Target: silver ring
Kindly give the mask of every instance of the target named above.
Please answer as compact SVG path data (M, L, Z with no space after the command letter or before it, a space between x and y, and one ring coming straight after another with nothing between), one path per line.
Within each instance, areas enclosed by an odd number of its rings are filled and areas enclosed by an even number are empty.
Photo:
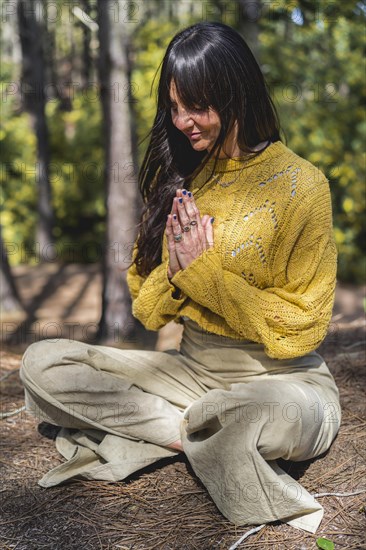
M197 221L196 220L192 220L191 222L190 220L190 225L193 225L191 226L197 225Z
M189 225L183 227L183 231L186 232L190 231L190 229L191 229Z
M175 242L179 242L181 241L183 237L182 234L177 234L179 235L174 235L174 240Z

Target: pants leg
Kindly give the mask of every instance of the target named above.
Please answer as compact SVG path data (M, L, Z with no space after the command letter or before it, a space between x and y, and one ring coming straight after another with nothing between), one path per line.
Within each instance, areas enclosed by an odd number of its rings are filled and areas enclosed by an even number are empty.
M181 435L184 450L195 472L207 488L220 511L231 521L237 524L257 524L320 512L322 508L302 486L284 472L274 461L278 458L304 460L318 455L328 448L340 425L328 423L319 412L325 405L314 388L305 382L277 380L274 375L262 380L246 383L232 384L231 390L212 390L192 404L186 412ZM319 525L321 517L313 520ZM311 524L309 530L314 531Z
M43 486L52 486L79 474L88 479L120 480L135 471L165 456L173 456L177 452L163 447L180 438L189 461L223 515L236 524L264 523L279 519L314 532L321 519L322 508L303 487L277 466L276 458L303 460L322 453L329 447L338 430L340 418L337 410L326 418L326 403L320 387L330 380L326 368L319 377L321 367L301 365L301 376L310 381L298 380L299 369L294 367L294 375L275 374L283 365L276 361L274 373L268 376L272 364L254 344L243 343L243 351L235 347L222 348L221 338L202 344L201 332L191 332L189 342L183 339L183 355L174 350L163 352L136 350L122 350L67 340L47 340L31 345L24 355L20 374L25 388L27 408L44 419L64 427L56 441L57 447L68 461L46 474L39 483Z
M160 445L166 445L180 438L180 425L183 410L194 400L205 392L193 379L187 367L182 364L174 353L139 350L122 350L101 346L94 346L71 340L61 339L57 341L46 340L32 344L24 353L20 375L27 394L29 406L44 419L64 427L78 429L95 428L136 440L143 440Z
M160 352L141 350L121 350L105 346L95 346L72 340L61 339L37 342L28 347L23 357L20 374L25 390L26 408L38 418L63 427L56 439L56 447L67 461L47 473L38 483L44 487L50 487L75 477L113 481L121 480L136 471L162 458L175 455L179 452L165 447L180 438L180 424L187 406L205 393L205 386L197 381L186 365L181 362L179 353L175 350Z

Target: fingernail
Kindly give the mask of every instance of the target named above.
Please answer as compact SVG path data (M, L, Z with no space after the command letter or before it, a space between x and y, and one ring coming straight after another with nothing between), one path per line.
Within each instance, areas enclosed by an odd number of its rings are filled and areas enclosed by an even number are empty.
M183 202L183 198L179 198L179 203L182 204Z
M192 193L190 192L188 192L189 199L190 198L192 197Z
M176 220L177 218L176 214L173 214L173 219Z
M183 195L186 195L187 193L186 189L185 191L184 189L182 192Z
M214 222L215 218L213 217L212 216L210 220L211 224Z

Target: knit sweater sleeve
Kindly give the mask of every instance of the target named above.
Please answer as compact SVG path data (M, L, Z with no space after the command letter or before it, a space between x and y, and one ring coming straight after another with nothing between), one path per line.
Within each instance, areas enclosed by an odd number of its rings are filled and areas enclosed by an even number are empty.
M324 178L309 193L298 201L289 220L272 262L273 286L265 288L259 288L250 284L239 274L231 272L223 267L223 260L215 246L205 251L187 267L174 275L171 281L195 301L224 318L226 322L240 337L263 343L267 354L272 358L285 359L303 355L317 348L325 336L331 316L333 304L336 278L337 256L332 227L332 213L328 181Z
M136 318L143 324L146 329L156 331L167 324L171 320L175 319L180 308L188 297L181 291L179 298L175 298L177 289L168 279L168 273L169 259L163 256L163 262L152 271L146 278L137 273L136 265L133 263L127 272L126 278L132 300L132 314ZM133 261L137 253L136 242L135 242L132 255Z

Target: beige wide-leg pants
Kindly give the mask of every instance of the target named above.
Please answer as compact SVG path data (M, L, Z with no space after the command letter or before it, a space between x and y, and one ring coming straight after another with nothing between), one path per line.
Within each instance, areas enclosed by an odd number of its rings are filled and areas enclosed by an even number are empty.
M167 351L125 350L64 339L40 341L29 346L23 357L20 375L25 388L26 407L40 419L63 427L56 439L57 448L67 461L47 473L38 483L45 488L79 476L85 479L117 481L163 457L174 456L179 452L165 446L181 438L184 451L193 469L224 516L237 525L258 524L279 520L314 533L323 517L323 508L304 488L277 465L278 458L300 461L315 457L328 449L339 430L341 418L338 389L326 364L316 352L292 360L274 360L265 355L262 345L245 340L234 340L206 332L191 320L186 319L180 349Z

